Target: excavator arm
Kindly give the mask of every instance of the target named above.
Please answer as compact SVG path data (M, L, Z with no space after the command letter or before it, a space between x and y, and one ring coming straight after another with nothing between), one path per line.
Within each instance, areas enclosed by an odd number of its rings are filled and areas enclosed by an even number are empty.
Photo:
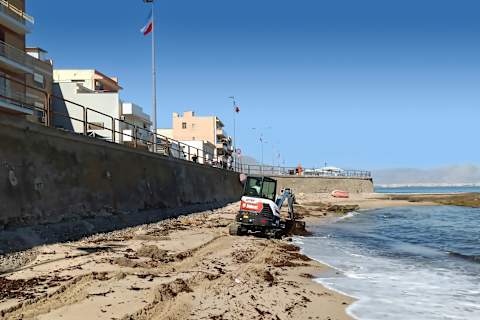
M290 188L287 188L283 189L280 195L276 200L276 204L280 211L285 201L286 199L288 204L288 209L289 219L293 221L294 219L295 221L294 208L295 196Z

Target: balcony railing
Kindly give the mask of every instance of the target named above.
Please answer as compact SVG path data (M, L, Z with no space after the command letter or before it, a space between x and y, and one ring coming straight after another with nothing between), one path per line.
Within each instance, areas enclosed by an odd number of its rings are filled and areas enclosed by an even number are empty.
M34 109L34 102L32 98L27 97L26 93L18 90L12 89L12 82L6 79L0 78L0 100L2 104L2 108L6 108L18 112L26 114L32 114ZM25 86L23 89L25 90Z
M29 55L23 51L6 43L2 41L0 41L0 56L2 56L28 69L32 69L34 65L34 58Z
M20 22L24 24L27 22L34 24L34 17L31 16L27 14L20 9L9 3L9 1L5 0L0 0L0 12L3 12L9 16Z

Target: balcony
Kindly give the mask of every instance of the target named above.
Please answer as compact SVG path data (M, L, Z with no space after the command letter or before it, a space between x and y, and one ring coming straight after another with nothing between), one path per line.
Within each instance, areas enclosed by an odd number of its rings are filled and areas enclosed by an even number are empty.
M10 81L0 77L0 112L5 112L14 114L33 115L34 111L34 107L29 102L25 93L23 92L14 92L10 89Z
M122 105L122 114L126 119L128 118L132 118L137 119L149 125L151 124L150 116L144 112L142 108L136 104L132 103L123 102Z
M122 138L124 143L133 142L135 141L135 137L138 144L142 144L146 145L148 141L149 142L153 140L152 137L152 133L148 131L143 129L141 130L137 129L137 132L135 136L135 131L132 129L123 129L122 132L123 133Z
M34 18L30 16L18 8L11 4L6 0L0 0L0 23L10 29L20 34L25 34L31 31L31 27L34 23Z
M3 68L11 71L17 73L28 73L33 74L34 58L30 56L25 52L2 41L0 41L0 64Z
M219 140L221 140L227 137L228 135L226 131L222 128L218 128L217 126L216 132L218 141Z

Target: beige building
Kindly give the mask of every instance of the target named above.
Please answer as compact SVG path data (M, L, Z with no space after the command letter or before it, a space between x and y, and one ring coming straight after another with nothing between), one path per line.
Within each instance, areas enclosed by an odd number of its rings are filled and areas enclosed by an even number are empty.
M218 117L214 116L196 116L193 111L187 111L181 115L177 113L173 113L172 118L172 129L159 129L158 133L167 137L182 141L206 141L215 146L214 156L221 156L230 155L232 152L232 140L224 129L224 125Z
M37 121L46 121L45 115L42 111L48 104L47 102L48 96L51 92L52 74L52 63L44 58L45 51L37 48L28 49L25 45L26 36L31 30L34 22L34 18L25 13L25 0L2 0L0 3L0 112L27 116L31 119ZM33 88L26 88L30 86Z

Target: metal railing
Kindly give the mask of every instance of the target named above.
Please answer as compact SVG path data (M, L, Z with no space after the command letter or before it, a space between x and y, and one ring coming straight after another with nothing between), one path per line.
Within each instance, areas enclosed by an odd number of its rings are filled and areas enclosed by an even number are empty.
M30 89L44 96L43 107L36 106L30 101L23 101L24 94L19 97L8 96L9 92L5 90L0 90L0 98L32 110L36 115L40 114L39 118L41 123L45 126L68 131L92 138L99 139L109 142L122 144L137 149L153 152L153 138L154 132L124 120L116 118L94 109L46 92L38 88L27 85L22 82L4 75L0 75L0 79L4 79L21 85L25 90ZM324 169L289 167L243 164L240 158L228 157L211 152L162 135L156 134L157 140L156 154L160 156L169 157L200 164L244 173L248 175L260 175L283 176L291 175L310 176L348 177L371 178L371 172L360 170L350 170L328 171ZM65 112L53 109L55 103L65 104ZM66 125L62 126L60 119L64 119ZM92 116L96 117L93 122Z
M46 92L4 75L0 75L0 78L19 84L25 90L29 89L42 94L45 98L44 107L35 106L33 102L27 104L18 97L13 97L8 91L0 92L0 98L15 104L19 104L31 110L36 114L40 114L41 123L46 126L79 134L92 138L99 139L113 143L119 143L134 148L154 152L153 136L155 133L148 129L136 125L125 120L119 119L105 113L95 110L100 108L87 107L76 102ZM233 161L233 157L228 157L195 147L186 143L157 134L157 149L156 154L209 166L241 172L241 161ZM65 112L53 109L55 103L65 104Z
M9 1L5 0L0 0L0 11L4 12L10 16L18 21L24 23L29 22L32 24L36 23L35 22L34 17L31 16L27 14L23 11L10 3Z
M26 109L32 111L32 113L37 115L41 119L45 119L46 111L35 107L35 100L45 106L48 104L48 95L43 91L33 87L30 87L24 83L15 79L0 74L0 98L9 105L14 107L18 107L22 109ZM30 97L26 94L27 88L30 88L37 91L42 98L34 99Z
M21 65L26 67L33 68L34 64L34 58L29 55L23 51L6 43L2 41L0 41L0 55Z
M241 171L248 175L259 175L282 176L294 176L317 177L348 177L367 178L371 178L372 176L370 171L360 170L340 170L336 171L328 170L320 168L308 168L288 167L278 166L264 165L260 165L243 164L241 167Z
M6 99L11 98L13 98L12 99L11 103L17 105L22 106L27 105L27 98L25 92L13 91L11 89L7 89L10 87L11 81L9 80L5 80L5 82L0 85L0 95L1 97L5 97Z

